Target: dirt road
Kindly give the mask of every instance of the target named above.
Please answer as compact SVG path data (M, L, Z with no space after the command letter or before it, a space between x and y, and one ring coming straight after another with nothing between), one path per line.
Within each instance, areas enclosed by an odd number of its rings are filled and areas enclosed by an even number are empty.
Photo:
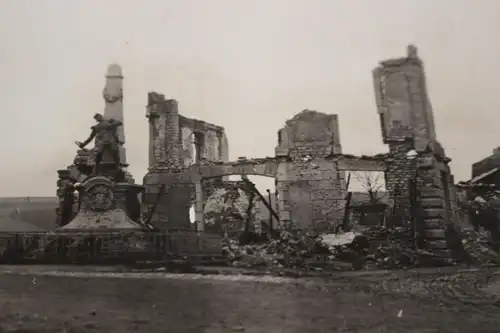
M436 273L432 272L339 274L329 279L305 278L296 280L264 277L250 277L123 273L96 273L91 269L82 270L78 273L71 273L66 269L43 267L28 268L19 267L7 268L0 268L0 322L1 332L148 332L288 332L427 332L445 333L466 332L498 332L500 325L500 310L495 301L500 295L500 275L490 271Z

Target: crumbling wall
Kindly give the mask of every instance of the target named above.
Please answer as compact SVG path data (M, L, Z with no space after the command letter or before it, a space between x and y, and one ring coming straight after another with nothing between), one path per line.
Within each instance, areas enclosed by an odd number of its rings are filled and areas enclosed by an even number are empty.
M345 175L347 171L385 171L385 162L367 158L357 157L349 155L334 155L328 157L306 158L284 163L287 170L287 180L278 184L283 196L277 204L290 207L290 222L293 227L301 229L315 229L319 231L333 229L343 222L347 191Z
M338 116L309 110L304 110L286 122L284 127L278 133L278 144L276 148L276 156L286 158L286 162L281 163L279 169L284 176L278 178L277 191L279 195L278 202L282 222L294 228L324 230L338 226L343 220L347 192L346 183L346 171L385 171L385 163L381 160L351 156L341 154L342 150L340 139Z
M418 57L416 47L410 45L407 50L407 56L400 58L383 61L373 72L377 108L380 115L383 140L389 147L391 159L386 178L386 182L391 195L391 202L409 218L408 184L411 179L416 182L420 215L413 212L414 218L418 218L422 223L426 244L429 248L440 249L446 248L444 233L447 224L454 220L456 207L454 197L453 177L448 164L451 160L446 157L444 150L437 140L435 130L433 112L427 92L424 68L422 61ZM413 158L407 154L413 150L417 153Z
M377 158L361 157L346 155L332 155L328 157L305 158L292 160L286 157L282 157L231 162L220 164L207 164L193 165L179 173L148 173L144 179L148 198L153 197L158 193L161 184L173 184L193 186L197 194L196 199L197 223L202 229L203 222L204 202L213 191L214 184L206 181L229 175L259 175L273 177L277 180L277 199L278 213L282 227L290 228L323 230L336 227L343 220L346 192L344 175L346 170L375 171L385 171L385 163Z
M182 127L181 130L182 151L182 155L183 163L184 167L188 167L193 164L195 163L195 162L194 158L195 154L194 140L195 141L194 133L191 128L187 127Z
M164 95L151 91L148 95L148 101L146 115L149 121L150 136L149 149L149 171L145 178L152 174L167 175L184 173L195 161L194 142L195 134L202 138L199 157L206 161L217 162L227 160L228 152L227 140L223 128L203 121L185 117L179 114L178 101L171 99L165 99ZM143 200L145 213L150 213L154 206L156 206L155 212L151 222L159 228L166 229L174 227L181 228L191 228L189 216L189 210L193 204L196 191L193 183L188 176L188 181L180 182L149 183Z
M303 110L285 123L284 127L278 131L278 142L275 152L277 157L284 157L292 161L280 164L280 169L284 176L277 184L278 202L279 210L285 215L280 217L283 222L291 227L302 229L314 228L322 230L339 222L342 211L341 206L345 191L345 173L339 171L335 162L326 158L335 154L340 154L342 150L338 122L338 116L334 114L327 114L310 110Z
M228 161L228 143L224 128L204 121L189 118L182 116L180 118L180 126L182 134L182 140L184 165L187 166L195 163L195 149L194 144L200 144L200 154L199 159L203 159L207 161L217 162L224 161ZM198 137L202 142L196 142Z
M333 227L342 220L345 195L345 188L344 173L339 170L336 161L332 159L318 158L306 158L302 160L298 159L292 162L282 162L279 168L283 173L284 177L279 180L276 189L279 195L278 201L278 205L282 222L293 228L304 229L326 229L329 227Z
M150 134L149 151L149 168L154 167L172 170L182 168L180 154L182 148L179 122L178 101L171 99L165 99L164 95L151 91L148 95L148 101L146 115L149 121Z
M386 158L387 169L385 176L386 189L390 193L389 198L389 204L392 210L391 215L394 220L388 222L394 225L402 223L402 219L409 219L410 215L410 180L416 180L417 175L416 166L416 159L407 157L407 153L413 149L414 145L410 138L400 142L393 142L389 143L390 156Z
M204 209L203 214L204 216L205 230L211 229L215 232L228 231L233 231L240 232L244 230L248 221L248 226L250 231L261 231L256 218L256 203L258 200L258 196L252 192L245 182L241 181L227 181L211 186L208 191L209 195L204 202Z
M428 145L428 141L435 141L436 137L432 107L427 92L423 63L417 54L416 46L410 45L407 49L407 56L383 61L373 72L376 102L380 118L383 137L385 143L410 139L414 141L416 148L424 148Z
M278 131L278 144L276 148L276 156L286 156L297 157L310 155L311 156L327 156L331 154L338 154L342 153L338 121L338 116L334 114L327 114L309 110L304 110L286 122L285 127Z

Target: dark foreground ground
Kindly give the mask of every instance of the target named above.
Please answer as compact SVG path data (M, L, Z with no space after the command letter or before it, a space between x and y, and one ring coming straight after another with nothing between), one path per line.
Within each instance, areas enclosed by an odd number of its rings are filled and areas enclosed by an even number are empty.
M457 332L500 332L500 309L496 304L496 295L500 296L500 276L492 270L459 272L455 271L441 272L432 271L387 273L381 272L341 273L332 278L303 278L298 280L262 277L179 275L155 273L97 273L92 269L86 269L75 274L52 267L2 267L0 271L0 332L121 332L263 332L267 333L282 332L292 333L319 332L434 332L438 333Z

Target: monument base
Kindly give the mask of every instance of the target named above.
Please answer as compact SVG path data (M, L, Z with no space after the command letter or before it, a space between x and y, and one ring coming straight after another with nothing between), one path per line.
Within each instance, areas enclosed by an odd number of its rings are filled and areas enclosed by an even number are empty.
M141 224L131 220L125 212L121 208L116 208L110 211L102 212L80 211L74 219L68 224L58 229L60 230L77 229L128 229L145 230Z
M80 208L76 216L66 225L58 229L62 231L75 230L88 230L97 229L101 231L104 229L111 229L115 231L120 229L129 231L136 230L146 230L145 226L140 223L135 221L129 216L126 205L128 192L135 190L136 185L125 183L116 183L107 177L103 176L97 176L89 179L82 183L80 190Z

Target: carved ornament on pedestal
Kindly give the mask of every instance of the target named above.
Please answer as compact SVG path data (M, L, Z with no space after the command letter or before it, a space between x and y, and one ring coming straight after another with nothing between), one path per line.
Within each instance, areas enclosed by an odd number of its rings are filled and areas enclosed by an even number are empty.
M113 207L114 197L113 193L110 187L103 185L96 185L91 188L86 199L88 200L88 206L93 210L98 212L103 211L109 210Z
M91 179L86 182L83 186L83 197L82 199L83 209L92 211L97 212L104 212L112 209L115 207L114 186L113 182L106 177L99 176Z

